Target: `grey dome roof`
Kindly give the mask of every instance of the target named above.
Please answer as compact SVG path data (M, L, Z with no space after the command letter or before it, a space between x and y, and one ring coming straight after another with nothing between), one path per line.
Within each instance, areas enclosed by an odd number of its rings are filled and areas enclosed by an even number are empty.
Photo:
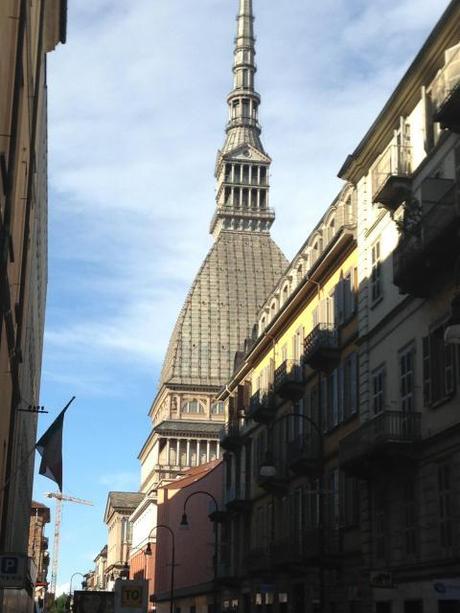
M207 255L192 285L175 325L164 362L159 385L170 384L193 386L222 386L232 374L235 353L250 333L259 309L287 266L287 260L269 234L245 232L224 232L220 234Z

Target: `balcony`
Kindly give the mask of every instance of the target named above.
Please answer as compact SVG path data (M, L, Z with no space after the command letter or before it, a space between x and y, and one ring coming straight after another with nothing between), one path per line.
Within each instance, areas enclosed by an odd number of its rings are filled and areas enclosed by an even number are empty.
M340 467L348 473L365 479L373 469L389 471L402 466L404 462L413 459L416 451L417 443L421 438L421 414L416 412L384 411L372 419L364 423L340 442L339 451L339 457Z
M335 528L326 528L321 532L319 528L311 528L304 531L299 535L290 537L274 542L271 547L271 551L272 567L291 572L303 572L306 567L317 567L322 563L325 567L332 568L337 565L339 557L341 553L341 543L339 530Z
M317 565L321 558L325 566L333 567L335 562L342 552L340 533L338 528L327 527L322 531L318 528L310 528L303 533L302 543L303 547L303 558L307 565Z
M226 588L231 588L238 587L241 580L239 574L240 569L235 569L233 565L228 561L220 561L218 564L218 572L217 574L219 586Z
M432 85L432 99L434 110L434 120L440 122L442 128L446 128L456 133L460 133L460 46L459 45L446 51L446 63L443 69L439 72Z
M410 195L411 187L411 147L401 145L391 144L383 153L378 160L372 172L372 202L379 203L388 210L393 211Z
M251 549L244 557L244 565L248 574L253 575L270 573L271 567L269 550L267 546Z
M241 434L240 427L238 421L233 421L235 422L230 422L223 427L219 433L219 439L221 448L227 451L234 451L240 448L243 443L243 439Z
M268 423L275 417L276 411L276 405L274 395L271 391L264 391L260 390L251 396L249 404L249 408L246 414L246 417L253 420L258 423Z
M283 398L294 401L298 401L303 395L304 391L303 368L299 361L290 359L291 360L286 360L275 370L274 381L274 392Z
M291 442L287 448L287 464L289 469L297 475L306 475L313 476L317 475L320 465L320 441L317 433L311 433L300 435Z
M456 258L460 253L460 247L458 239L458 233L460 226L460 211L455 199L456 185L453 180L430 178L423 183L421 190L421 204L415 213L411 212L410 207L406 210L402 235L393 254L393 278L395 285L399 287L401 293L425 298L432 291L437 279L452 268ZM411 207L417 206L417 201L412 201Z
M333 369L337 364L340 358L339 345L339 337L337 328L332 324L319 323L305 339L304 344L304 362L308 364L313 370L326 371Z
M239 513L244 512L250 509L251 505L251 500L247 496L245 492L244 486L237 484L238 485L233 485L225 490L224 495L224 503L226 507L227 511L235 514Z

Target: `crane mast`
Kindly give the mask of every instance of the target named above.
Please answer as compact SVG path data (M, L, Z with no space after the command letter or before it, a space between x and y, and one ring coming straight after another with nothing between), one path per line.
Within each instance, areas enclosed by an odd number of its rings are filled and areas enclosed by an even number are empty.
M60 492L49 492L44 495L49 498L53 498L56 500L55 507L55 521L53 545L53 555L51 573L50 587L49 591L54 595L56 594L57 572L58 568L60 541L60 536L62 516L62 502L71 502L88 506L93 506L93 503L89 501L64 494Z

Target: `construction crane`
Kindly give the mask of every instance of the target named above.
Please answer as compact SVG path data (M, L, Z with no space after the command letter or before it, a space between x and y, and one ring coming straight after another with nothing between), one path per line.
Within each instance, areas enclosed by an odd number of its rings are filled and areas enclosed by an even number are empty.
M92 502L64 494L60 492L48 492L44 494L48 498L53 498L56 500L55 513L55 519L54 534L52 568L49 592L54 595L56 594L57 571L58 567L60 540L60 536L62 512L62 502L71 502L90 506L94 506Z

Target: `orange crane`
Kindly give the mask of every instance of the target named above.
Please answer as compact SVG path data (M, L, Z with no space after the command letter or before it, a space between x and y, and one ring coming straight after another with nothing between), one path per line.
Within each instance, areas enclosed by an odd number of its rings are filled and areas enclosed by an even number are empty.
M53 544L53 551L52 568L49 592L55 596L56 592L57 571L58 567L60 540L60 536L62 513L62 502L71 502L90 506L94 506L92 502L64 494L60 492L48 492L44 494L48 498L52 498L56 499L55 514L54 539Z

